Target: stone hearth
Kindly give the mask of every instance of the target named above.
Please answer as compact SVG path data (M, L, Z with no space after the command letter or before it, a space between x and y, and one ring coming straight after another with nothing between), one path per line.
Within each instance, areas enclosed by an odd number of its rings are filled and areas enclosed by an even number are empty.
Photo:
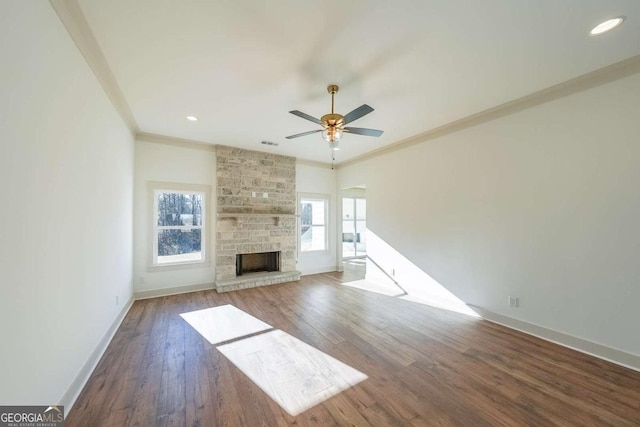
M296 225L295 158L217 145L216 153L217 161L217 204L216 233L216 290L222 292L299 280L300 272L296 270ZM240 276L236 275L236 256L240 254L259 253L265 252L280 252L280 271L253 273Z

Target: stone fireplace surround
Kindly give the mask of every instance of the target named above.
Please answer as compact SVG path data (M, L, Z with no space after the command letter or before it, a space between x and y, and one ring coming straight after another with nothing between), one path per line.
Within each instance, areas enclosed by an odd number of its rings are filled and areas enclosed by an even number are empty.
M216 149L217 166L216 170L217 181L216 256L216 291L223 292L299 280L300 272L296 270L296 219L295 158L218 145ZM280 271L252 273L236 276L236 255L262 252L280 252Z

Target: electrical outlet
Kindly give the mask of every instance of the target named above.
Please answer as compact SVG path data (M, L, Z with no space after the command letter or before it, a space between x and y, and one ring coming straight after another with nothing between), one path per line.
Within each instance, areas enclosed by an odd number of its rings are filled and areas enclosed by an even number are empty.
M252 192L252 196L250 196L255 198L256 196L256 192Z
M519 301L518 297L510 296L508 298L508 306L513 307L518 307L519 305Z
M142 275L140 278L139 276L139 284L143 284L145 283L145 279Z
M266 192L263 193L263 198L268 198L268 193Z
M392 276L395 276L396 274L396 270L394 269L392 269Z

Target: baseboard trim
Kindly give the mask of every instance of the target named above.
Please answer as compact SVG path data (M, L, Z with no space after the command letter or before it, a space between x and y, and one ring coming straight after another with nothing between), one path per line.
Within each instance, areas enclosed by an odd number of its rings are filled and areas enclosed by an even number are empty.
M213 282L207 283L183 286L164 288L150 290L138 292L133 293L136 300L141 300L146 299L180 294L193 292L205 290L212 290L216 288Z
M610 362L636 371L640 371L640 356L586 340L580 338L530 323L493 312L474 305L468 305L484 319L492 322L554 343Z
M65 416L69 414L81 392L92 374L114 336L135 301L132 297L114 320L111 326L104 335L95 348L60 400L60 404L64 406L65 410Z
M309 269L305 269L305 270L301 272L301 276L305 276L310 275L325 273L334 272L338 271L338 267L336 266L326 266L328 267L324 267Z

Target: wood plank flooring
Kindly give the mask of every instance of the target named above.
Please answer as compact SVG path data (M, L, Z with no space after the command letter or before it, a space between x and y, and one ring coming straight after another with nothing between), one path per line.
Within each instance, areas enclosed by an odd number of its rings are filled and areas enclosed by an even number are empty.
M298 282L221 294L211 290L135 302L66 420L66 426L310 426L317 425L356 426L640 426L640 373L639 373L483 320L399 299L340 285L354 278L346 274L332 273L304 277ZM366 374L368 379L294 417L289 415L178 315L185 312L230 304L287 333Z

